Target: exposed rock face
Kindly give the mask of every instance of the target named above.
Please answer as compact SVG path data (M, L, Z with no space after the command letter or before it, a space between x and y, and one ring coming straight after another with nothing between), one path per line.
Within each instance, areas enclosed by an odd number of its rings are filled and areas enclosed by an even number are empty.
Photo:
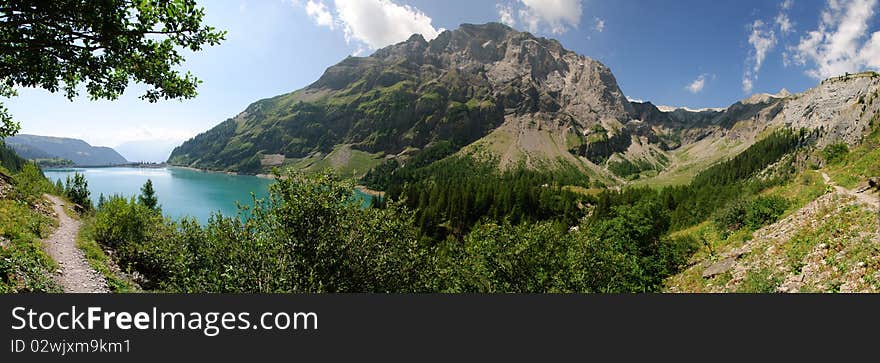
M457 30L444 32L429 43L416 34L405 42L385 48L366 58L350 58L339 65L331 67L316 83L306 88L305 93L320 94L342 90L357 80L361 74L376 71L368 69L380 68L383 76L378 79L379 86L390 86L407 79L416 79L419 85L416 90L422 93L430 91L440 84L450 99L491 101L507 114L535 115L535 119L558 121L583 129L598 123L617 129L630 119L633 109L619 88L611 71L599 62L564 49L559 42L516 31L502 24L492 23L484 25L463 25ZM389 75L388 69L404 65L405 74Z
M500 24L491 23L483 25L463 25L457 30L444 32L429 43L417 34L404 42L380 50L366 58L350 57L328 69L318 81L300 91L255 103L237 117L179 147L169 159L173 163L200 167L241 171L262 165L260 155L283 155L287 158L303 158L330 151L335 145L344 144L368 153L395 155L412 148L421 149L436 141L449 140L460 146L465 146L487 135L504 123L528 118L527 126L543 130L553 129L563 141L567 132L580 133L598 123L615 136L633 114L633 107L625 98L610 70L599 62L565 50L558 41L535 37Z
M825 80L817 87L798 95L792 96L787 99L781 113L774 123L787 127L796 128L819 129L824 131L823 136L820 140L820 145L843 140L852 145L858 143L862 138L870 123L872 118L880 109L880 97L878 97L878 86L880 86L880 75L870 72Z

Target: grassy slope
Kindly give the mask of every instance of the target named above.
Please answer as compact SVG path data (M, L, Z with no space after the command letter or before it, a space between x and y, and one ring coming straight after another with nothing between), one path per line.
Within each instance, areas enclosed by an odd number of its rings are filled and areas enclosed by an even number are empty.
M43 251L40 239L47 237L57 225L57 221L33 207L41 204L42 200L38 197L44 189L52 187L44 178L43 183L36 179L38 174L31 173L25 174L19 173L14 175L15 183L27 187L23 190L19 188L13 189L0 180L0 188L4 189L5 198L0 198L0 293L21 292L61 292L59 287L54 281L51 274L58 269L57 264ZM12 175L7 169L0 167L0 174ZM49 210L45 206L41 210Z
M793 202L781 221L756 232L744 231L723 238L710 221L677 233L692 236L705 243L693 258L691 266L683 272L667 280L667 290L677 292L772 292L780 290L798 292L880 291L880 248L877 244L879 227L878 213L867 206L858 204L852 198L834 191L822 181L821 172L828 172L834 182L847 188L853 188L863 183L866 177L880 175L880 129L875 124L875 131L841 161L817 171L804 170L788 184L766 190L762 194L783 196ZM736 259L736 266L730 271L705 280L701 275L706 268L728 256L731 252L745 246L751 251Z
M50 218L32 210L28 204L23 201L3 199L0 203L0 242L3 246L0 250L0 293L19 292L60 292L59 288L52 279L52 273L59 267L42 249L40 238L48 237L56 222Z
M373 154L358 150L351 149L350 145L337 145L329 154L325 155L317 153L305 158L297 159L290 159L286 161L284 167L298 170L302 170L308 173L316 173L328 168L332 169L341 176L345 177L360 178L368 171L377 166L384 160L381 154Z
M849 188L854 188L858 186L870 177L880 177L880 114L876 114L872 120L875 130L868 136L863 144L850 151L842 161L827 168L827 172L837 184Z

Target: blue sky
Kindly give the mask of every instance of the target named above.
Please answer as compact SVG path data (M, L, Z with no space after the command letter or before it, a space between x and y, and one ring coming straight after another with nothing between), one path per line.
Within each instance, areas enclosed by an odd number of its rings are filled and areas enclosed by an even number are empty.
M81 138L96 145L113 146L139 140L181 141L232 117L256 100L296 90L316 80L327 67L352 54L367 55L379 47L408 38L416 30L430 38L444 29L453 29L462 23L506 22L515 28L558 39L566 48L601 61L612 69L624 93L631 98L651 101L659 105L698 107L724 107L757 92L777 93L782 87L798 93L817 84L819 80L835 74L880 68L880 19L877 0L757 0L753 1L637 0L280 0L204 0L209 24L228 31L227 41L220 45L189 56L184 67L203 80L197 99L150 104L138 99L144 88L136 84L118 101L94 101L81 97L72 102L59 95L31 89L19 89L19 96L5 101L27 133Z

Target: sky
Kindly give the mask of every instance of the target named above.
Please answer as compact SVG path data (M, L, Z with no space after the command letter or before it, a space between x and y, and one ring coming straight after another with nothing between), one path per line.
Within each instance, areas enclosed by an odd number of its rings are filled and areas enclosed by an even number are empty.
M503 22L519 30L558 40L568 49L600 61L611 68L624 94L631 99L650 101L658 105L698 108L727 106L754 93L775 93L784 88L797 93L812 87L825 78L880 67L880 0L614 0L202 0L207 24L228 31L226 42L197 53L185 53L187 60L180 69L189 70L202 80L196 99L150 103L138 99L146 87L135 84L117 101L92 101L83 95L69 102L64 96L37 89L18 89L19 96L2 100L21 124L23 133L80 138L94 145L118 147L133 157L163 159L171 147L232 117L257 100L297 90L317 80L326 68L350 55L365 56L382 47L405 40L415 32L430 39L463 23Z

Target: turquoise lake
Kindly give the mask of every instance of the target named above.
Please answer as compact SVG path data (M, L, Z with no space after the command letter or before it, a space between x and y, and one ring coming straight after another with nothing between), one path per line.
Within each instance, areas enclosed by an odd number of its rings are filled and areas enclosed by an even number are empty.
M187 216L194 217L202 223L206 222L212 214L218 211L227 216L235 216L237 212L236 202L246 205L252 205L251 192L258 198L264 198L268 193L268 187L274 181L259 177L206 172L177 168L146 169L142 168L65 168L63 169L45 169L44 174L52 181L61 180L63 183L66 177L77 172L83 174L87 179L92 200L96 204L100 195L123 195L129 197L139 195L141 187L148 179L152 180L160 204L165 215L175 218ZM356 194L365 204L369 202L369 197L356 191Z

